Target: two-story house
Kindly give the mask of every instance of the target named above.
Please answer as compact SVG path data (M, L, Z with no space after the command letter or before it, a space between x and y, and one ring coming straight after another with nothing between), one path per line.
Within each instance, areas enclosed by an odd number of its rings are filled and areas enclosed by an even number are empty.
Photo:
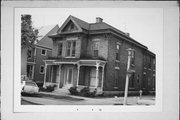
M42 61L48 58L48 57L52 55L52 49L53 45L52 41L48 36L52 34L56 33L59 28L59 26L57 25L48 25L50 26L45 26L38 28L38 42L37 42L32 46L34 47L29 47L26 53L27 55L27 60L26 69L27 77L31 80L32 80L36 82L42 82L43 84L44 76L44 61Z
M134 72L130 79L129 84L129 90L137 92L142 88L143 80L144 64L143 66L144 58L144 53L148 52L148 48L140 43L136 41L127 34L119 30L104 22L102 18L97 17L95 23L88 23L75 17L70 15L62 25L56 34L49 36L53 41L53 45L52 56L45 60L45 69L44 86L45 86L51 83L57 84L58 88L68 89L72 86L76 86L79 90L87 86L92 90L97 90L97 93L111 94L118 93L123 93L125 86L125 80L127 69L127 64L128 54L127 49L131 48L135 50L133 53L133 57L131 61L131 65L133 66ZM48 73L50 73L50 77L46 77ZM152 82L152 79L149 80Z

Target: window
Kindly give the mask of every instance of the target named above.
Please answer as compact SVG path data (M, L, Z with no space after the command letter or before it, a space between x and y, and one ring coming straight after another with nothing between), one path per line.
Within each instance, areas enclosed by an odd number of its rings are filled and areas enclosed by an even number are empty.
M116 60L119 60L119 54L120 53L116 52Z
M153 88L154 90L155 88L155 74L153 74L153 82L152 80L153 84L152 82Z
M144 63L144 67L146 67L146 55L144 55L143 58Z
M135 65L135 51L132 51L131 64L134 65Z
M134 83L135 79L134 78L135 74L133 72L129 80L129 88L134 88Z
M44 66L40 66L40 73L43 74L44 74Z
M32 49L28 49L27 54L28 58L32 58Z
M118 43L116 46L117 50L121 49L120 48L120 45Z
M115 87L117 88L119 85L119 74L120 72L117 68L115 71Z
M149 65L148 66L150 70L152 67L151 63L152 59L150 57Z
M58 56L62 56L62 53L63 43L59 43L58 46Z
M120 43L118 43L117 42L116 47L115 59L119 61L120 59L120 55L119 57L120 51Z
M99 53L99 42L94 42L93 45L93 55L94 57L98 57Z
M75 56L76 44L75 40L73 43L72 41L72 52L71 56Z
M41 51L41 55L46 55L46 50L42 49Z
M155 59L153 59L153 68L155 71Z
M66 56L71 57L75 57L76 47L76 41L68 41L67 44L66 52Z

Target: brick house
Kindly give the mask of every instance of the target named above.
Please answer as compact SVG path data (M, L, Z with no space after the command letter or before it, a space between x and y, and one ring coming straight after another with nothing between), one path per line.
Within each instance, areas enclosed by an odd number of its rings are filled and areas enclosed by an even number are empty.
M123 93L125 86L125 81L127 66L127 60L128 56L127 49L131 48L135 50L133 57L131 61L131 66L134 70L134 72L130 79L129 84L129 90L133 92L137 92L141 89L148 91L154 91L155 85L155 78L152 76L155 75L155 69L153 66L153 62L155 59L155 54L149 51L147 47L136 41L127 34L119 30L104 22L102 18L97 17L95 23L88 23L75 17L70 15L62 25L57 33L49 36L53 41L53 45L52 56L45 60L45 69L44 86L45 86L51 83L57 84L57 89L67 89L72 86L76 86L79 90L87 86L92 90L97 90L97 93L102 94L100 93L108 94ZM147 67L151 63L151 70ZM50 77L47 76L47 73L50 73ZM155 62L154 63L154 67L155 67Z
M33 45L33 47L29 47L25 52L24 50L24 54L26 57L26 66L24 65L22 66L25 66L26 70L24 70L26 74L29 79L35 81L35 82L39 82L43 83L44 77L44 60L48 58L48 56L51 56L52 52L52 41L48 36L52 34L56 33L59 28L59 26L57 25L48 25L50 26L45 26L38 28L38 42ZM22 65L22 62L21 63Z

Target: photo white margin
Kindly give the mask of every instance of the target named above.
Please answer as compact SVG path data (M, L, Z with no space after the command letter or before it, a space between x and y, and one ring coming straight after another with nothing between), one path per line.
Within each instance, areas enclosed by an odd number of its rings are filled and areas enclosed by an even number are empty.
M125 106L105 105L21 105L21 96L20 94L21 84L20 80L21 76L20 77L21 71L21 62L20 58L21 54L21 46L20 40L21 36L21 15L22 11L20 11L24 8L15 8L14 17L15 17L14 24L15 25L14 32L14 58L14 112L160 112L162 111L162 95L163 95L162 91L162 87L163 81L162 82L163 76L163 40L162 42L161 40L162 44L160 44L160 51L162 53L155 57L157 58L156 59L156 101L155 105L145 106ZM101 109L101 111L98 110Z

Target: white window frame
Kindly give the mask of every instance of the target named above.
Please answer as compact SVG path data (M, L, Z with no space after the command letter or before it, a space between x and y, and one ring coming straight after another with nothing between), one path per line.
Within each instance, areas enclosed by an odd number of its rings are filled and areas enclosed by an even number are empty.
M77 44L76 40L68 40L66 43L66 58L75 58L76 56L76 48ZM68 49L67 46L68 46L68 42L70 42L71 43L70 48L70 55L67 55L68 50L67 52ZM73 57L72 55L73 47L73 43L75 42L75 53Z
M45 49L41 49L41 55L46 56L47 52L47 50ZM45 50L45 54L42 54L42 51Z
M44 65L40 65L39 73L42 74L44 74L45 71L44 70L45 66ZM41 67L43 67L43 72L41 72Z
M120 61L120 51L121 43L117 42L116 43L116 48L115 57L115 61ZM117 53L118 55L118 60L117 57Z
M93 52L93 57L98 57L99 55L99 50L100 42L98 41L93 41L93 48L92 46ZM94 51L97 50L98 51L97 56L95 56ZM96 46L97 43L97 48Z

